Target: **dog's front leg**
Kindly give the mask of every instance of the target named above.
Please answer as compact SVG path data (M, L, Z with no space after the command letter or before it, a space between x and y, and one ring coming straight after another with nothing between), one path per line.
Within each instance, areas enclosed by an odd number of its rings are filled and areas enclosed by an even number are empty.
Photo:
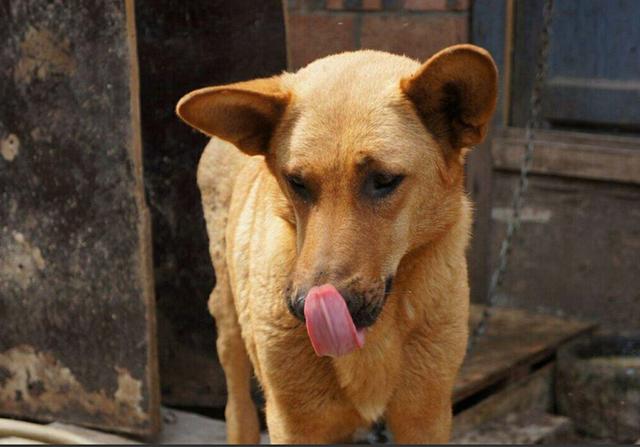
M310 402L301 405L299 401L284 399L274 399L267 396L266 403L266 417L270 440L272 444L323 444L348 443L352 442L354 433L357 428L366 425L361 417L353 407L345 404L321 402L316 403Z
M243 341L230 287L226 276L222 268L216 268L218 275L216 290L212 293L209 304L211 312L215 316L218 335L216 344L219 359L224 371L228 393L225 411L225 416L227 427L227 442L234 444L258 444L260 437L260 429L257 411L251 396L250 383L252 371L252 367Z
M452 422L452 398L453 388L458 369L464 355L464 348L466 339L464 330L451 332L449 331L414 334L412 342L405 346L405 360L397 388L387 407L387 422L396 442L400 444L440 444L449 442ZM437 349L433 346L447 346L447 350Z
M435 381L426 380L430 383L415 383L410 387L406 387L397 391L388 407L386 419L388 426L394 437L395 442L399 444L443 444L449 442L452 421L451 388Z

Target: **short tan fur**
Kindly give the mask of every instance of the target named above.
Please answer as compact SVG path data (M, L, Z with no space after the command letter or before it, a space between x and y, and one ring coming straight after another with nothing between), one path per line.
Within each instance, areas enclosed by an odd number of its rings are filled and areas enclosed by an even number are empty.
M229 391L226 412L229 443L257 443L260 428L250 393L250 377L254 371L265 393L268 432L273 443L330 443L351 441L355 431L384 416L398 443L445 443L450 437L452 388L466 348L469 292L465 254L471 227L471 207L463 187L465 153L483 140L497 100L497 71L489 53L470 44L446 48L422 64L408 58L370 50L338 54L323 58L292 74L193 91L180 100L176 111L183 120L212 137L202 156L197 172L217 283L208 303L218 328L217 348ZM295 304L313 286L330 283L344 292L355 321L367 327L364 348L339 358L316 357Z

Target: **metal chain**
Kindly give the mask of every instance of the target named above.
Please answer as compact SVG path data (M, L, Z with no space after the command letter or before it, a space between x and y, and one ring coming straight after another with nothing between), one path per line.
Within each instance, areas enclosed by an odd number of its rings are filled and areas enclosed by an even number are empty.
M520 226L521 220L521 213L525 194L528 187L528 173L532 162L534 149L535 131L540 125L541 102L543 82L547 74L553 0L545 0L543 8L543 22L537 58L536 74L530 97L530 115L525 127L525 150L520 169L519 183L513 195L511 205L513 214L509 220L505 237L502 242L499 254L498 265L491 277L488 293L488 300L480 321L472 331L467 348L467 354L471 352L477 341L485 332L495 304L497 296L496 291L501 286L507 269L509 257L512 248L513 238Z
M509 221L506 235L501 245L498 266L492 275L488 295L488 302L484 310L480 321L471 334L467 348L467 355L473 348L477 340L486 330L487 324L496 300L496 291L501 284L507 268L509 254L511 250L513 237L519 228L524 195L528 187L528 174L533 156L535 133L534 129L538 128L540 124L539 120L541 108L541 92L547 71L553 0L544 0L543 15L543 25L540 40L540 45L538 53L536 75L530 98L530 107L531 113L526 125L525 134L526 147L520 170L519 184L513 195L512 202L513 215ZM374 425L368 435L365 443L372 444L385 444L393 441L393 436L386 428L385 423L381 421Z

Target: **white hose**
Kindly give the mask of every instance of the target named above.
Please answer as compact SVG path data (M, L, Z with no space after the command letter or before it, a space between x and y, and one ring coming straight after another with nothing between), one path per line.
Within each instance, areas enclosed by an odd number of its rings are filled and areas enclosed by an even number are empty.
M0 437L18 437L50 444L94 444L93 442L83 437L61 429L54 428L49 426L4 418L0 418Z

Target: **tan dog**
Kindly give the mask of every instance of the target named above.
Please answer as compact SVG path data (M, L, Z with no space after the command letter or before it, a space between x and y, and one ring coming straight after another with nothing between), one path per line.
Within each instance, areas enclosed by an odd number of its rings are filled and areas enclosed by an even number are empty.
M398 443L447 443L450 434L452 386L466 351L469 295L465 255L471 224L471 209L463 187L465 150L483 139L496 102L497 72L489 53L471 45L458 45L441 51L422 65L408 58L375 51L361 51L328 56L292 74L193 91L180 100L176 111L185 122L213 137L200 160L198 175L217 283L209 302L218 330L217 347L229 390L226 411L229 443L259 443L259 426L255 406L250 397L250 379L253 369L265 393L268 430L273 443L330 443L351 441L354 432L383 417ZM312 334L327 328L351 333ZM312 299L322 310L310 309Z

